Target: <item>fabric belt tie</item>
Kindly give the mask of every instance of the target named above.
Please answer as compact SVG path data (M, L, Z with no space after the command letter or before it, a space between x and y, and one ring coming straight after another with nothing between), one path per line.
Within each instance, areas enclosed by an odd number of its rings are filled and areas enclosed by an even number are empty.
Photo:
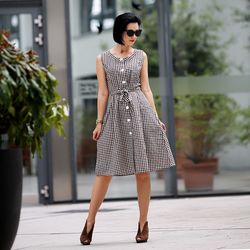
M120 95L119 100L120 101L128 102L132 101L132 98L129 92L133 92L140 89L139 85L138 87L131 89L120 89L115 92L111 93L111 95L119 94Z

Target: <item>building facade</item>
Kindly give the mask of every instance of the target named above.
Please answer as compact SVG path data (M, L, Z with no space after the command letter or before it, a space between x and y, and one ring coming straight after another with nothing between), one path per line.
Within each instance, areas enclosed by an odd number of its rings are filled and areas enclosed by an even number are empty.
M58 90L70 103L70 119L65 125L67 139L59 138L53 130L44 138L43 158L30 158L29 152L23 152L24 160L24 178L23 199L25 203L47 203L90 200L91 188L95 176L94 171L96 152L96 142L91 139L97 113L97 83L95 71L95 61L98 54L114 45L112 30L114 19L118 14L128 11L133 11L141 17L143 33L136 46L148 54L150 83L160 118L167 124L169 140L177 162L176 168L152 173L152 197L169 197L250 193L249 175L250 169L249 143L250 139L250 89L249 85L250 67L250 23L249 16L250 2L246 0L217 0L213 1L195 0L154 0L128 1L116 0L0 0L0 29L10 30L10 39L20 48L24 50L32 48L38 52L40 57L40 65L55 64L54 74L59 80ZM128 199L137 197L134 176L113 177L106 199ZM203 166L205 176L197 165L206 160L213 161L213 173L208 178L208 168ZM186 172L194 166L194 173ZM195 181L194 186L189 186L191 181Z

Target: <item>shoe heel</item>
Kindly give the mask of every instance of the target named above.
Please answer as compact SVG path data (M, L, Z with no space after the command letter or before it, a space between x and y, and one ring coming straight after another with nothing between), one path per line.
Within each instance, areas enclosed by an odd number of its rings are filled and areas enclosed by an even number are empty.
M140 231L140 223L138 223L138 229L137 234L135 238L137 243L142 243L147 242L149 233L148 224L148 222L146 221L143 227L142 231Z
M94 228L95 222L93 225L90 231L87 234L87 221L86 219L85 225L82 232L80 237L80 241L82 245L90 245L91 241L92 241L92 236Z

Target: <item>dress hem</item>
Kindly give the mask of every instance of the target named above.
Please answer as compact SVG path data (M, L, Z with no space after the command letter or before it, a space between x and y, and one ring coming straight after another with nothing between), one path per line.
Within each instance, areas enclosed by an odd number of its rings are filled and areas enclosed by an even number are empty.
M122 174L115 174L117 173L113 174L112 173L106 174L99 174L96 172L95 171L96 176L128 176L137 174L142 173L149 173L158 171L163 170L169 168L175 167L175 165L168 165L168 166L157 169L154 169L145 171L141 171L133 172Z

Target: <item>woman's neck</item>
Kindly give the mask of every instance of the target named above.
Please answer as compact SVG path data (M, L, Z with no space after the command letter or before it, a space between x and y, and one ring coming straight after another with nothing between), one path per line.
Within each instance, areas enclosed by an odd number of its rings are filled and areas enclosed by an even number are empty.
M130 52L131 52L132 48L131 46L121 45L122 44L118 44L115 46L115 50L116 49L118 53L122 54L126 54Z

